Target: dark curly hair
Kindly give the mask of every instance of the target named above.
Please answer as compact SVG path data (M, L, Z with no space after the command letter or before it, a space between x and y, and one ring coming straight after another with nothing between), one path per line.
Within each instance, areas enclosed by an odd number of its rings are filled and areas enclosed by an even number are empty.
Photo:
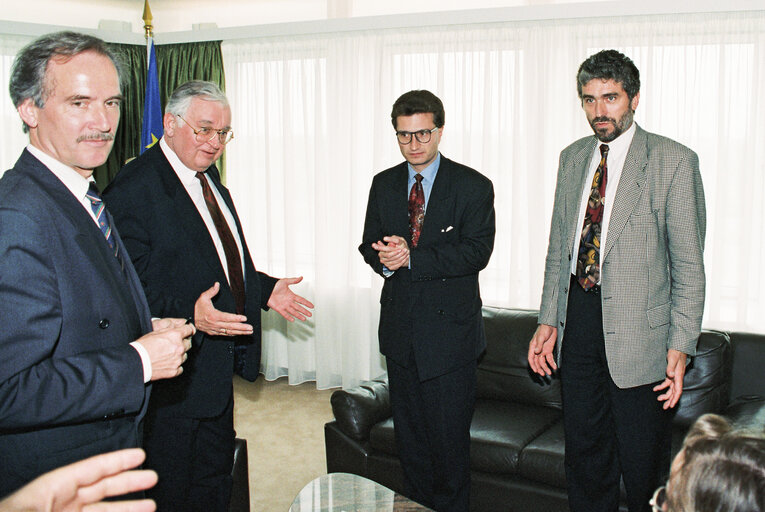
M616 82L621 84L631 101L640 90L640 80L639 71L631 59L616 50L603 50L586 59L580 66L577 75L577 89L580 100L582 96L582 87L593 79L601 79L605 80L612 79Z

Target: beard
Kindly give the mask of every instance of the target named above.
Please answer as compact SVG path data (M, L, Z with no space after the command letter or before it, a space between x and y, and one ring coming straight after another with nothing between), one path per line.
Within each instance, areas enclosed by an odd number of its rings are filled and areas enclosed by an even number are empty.
M616 119L605 117L596 117L589 121L590 124L597 138L604 143L608 143L614 140L627 130L631 126L634 116L634 110L628 109L617 122ZM608 128L598 129L594 125L601 122L607 122L613 125L612 131L608 132Z

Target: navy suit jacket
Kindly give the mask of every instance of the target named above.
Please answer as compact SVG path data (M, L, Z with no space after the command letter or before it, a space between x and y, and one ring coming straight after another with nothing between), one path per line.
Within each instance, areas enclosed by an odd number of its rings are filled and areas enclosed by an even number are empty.
M483 351L486 345L481 309L478 274L488 263L493 249L495 232L494 193L491 181L476 171L441 156L441 162L432 188L418 245L412 249L408 220L408 169L406 161L376 175L371 186L360 253L375 272L385 278L378 254L370 245L388 235L397 235L406 239L410 249L410 268L400 268L386 279L382 290L379 333L380 352L400 365L407 366L409 353L413 350L419 378L423 380L439 376L475 360Z
M124 166L103 194L105 201L115 220L140 278L153 316L189 318L194 316L194 305L200 294L219 281L221 289L212 302L218 310L236 313L235 301L210 234L200 214L160 147L158 143ZM205 173L220 193L235 219L238 235L243 246L246 299L245 315L253 328L252 336L225 337L209 336L199 330L180 378L155 383L151 406L161 413L197 418L218 416L226 406L231 393L233 370L233 344L246 346L242 376L252 382L258 377L261 351L260 322L260 309L265 308L277 279L255 270L231 196L221 182L217 169L212 165Z
M12 170L6 172L0 182L0 356L0 497L50 469L99 453L141 445L141 424L151 387L144 384L140 355L128 344L152 329L149 311L136 274L116 232L125 265L124 274L103 235L83 206L47 167L25 150Z

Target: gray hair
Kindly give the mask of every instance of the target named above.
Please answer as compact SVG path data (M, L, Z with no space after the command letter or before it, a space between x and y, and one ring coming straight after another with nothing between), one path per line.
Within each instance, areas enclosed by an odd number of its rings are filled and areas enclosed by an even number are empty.
M9 92L15 108L31 97L37 107L43 108L47 99L53 91L54 84L50 83L46 80L47 67L50 60L56 57L62 57L69 59L83 52L92 51L109 58L115 66L121 87L123 74L122 65L116 53L109 48L103 40L93 36L70 31L64 31L45 35L33 41L20 50L16 57L12 66L9 84ZM29 131L29 127L24 122L23 129L25 133Z
M167 101L165 108L165 114L170 113L177 116L185 116L192 101L196 96L208 101L214 101L220 103L224 106L229 106L227 98L218 86L214 82L196 80L186 82L177 88L176 88Z

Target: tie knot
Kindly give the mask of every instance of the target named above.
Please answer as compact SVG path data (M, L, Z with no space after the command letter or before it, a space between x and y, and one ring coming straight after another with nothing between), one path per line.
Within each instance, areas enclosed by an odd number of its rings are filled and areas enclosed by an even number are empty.
M606 144L601 144L600 147L600 151L602 156L604 157L608 154L609 148L610 147Z
M416 183L421 183L423 179L423 177L420 173L416 173L418 174L415 174L415 180L418 182Z
M101 202L102 200L100 193L95 183L96 182L91 181L86 195L92 202Z

